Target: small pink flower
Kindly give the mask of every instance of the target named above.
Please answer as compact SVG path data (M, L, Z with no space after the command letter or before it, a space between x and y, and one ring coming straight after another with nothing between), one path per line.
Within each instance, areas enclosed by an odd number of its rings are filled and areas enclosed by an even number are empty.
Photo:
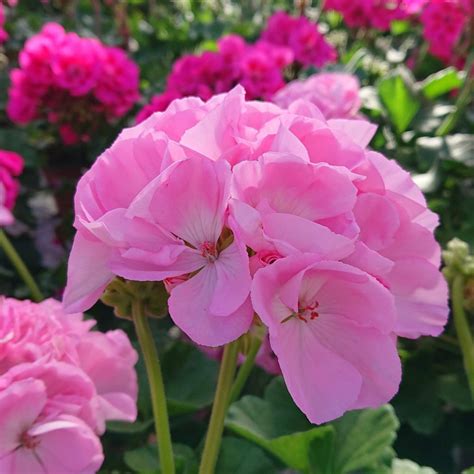
M99 440L91 428L78 417L57 413L47 408L50 401L49 387L43 380L27 378L2 386L0 378L0 418L2 422L2 429L0 433L0 471L15 474L47 472L78 473L90 474L97 471L104 460Z
M273 102L282 107L287 107L292 103L300 99L311 102L321 110L326 119L337 118L356 118L361 106L361 100L359 96L359 81L355 76L343 73L321 73L311 76L305 80L291 82L277 93L272 99Z
M16 153L4 150L0 150L0 226L12 224L14 220L11 210L12 210L19 192L19 184L15 177L19 176L22 172L24 163L22 157Z
M321 423L338 417L348 410L378 406L390 400L397 391L401 375L401 369L395 342L391 335L396 316L392 298L388 290L364 272L338 262L319 261L312 254L283 258L257 272L252 286L252 302L258 314L269 329L271 347L276 355L288 388L295 402L313 423Z

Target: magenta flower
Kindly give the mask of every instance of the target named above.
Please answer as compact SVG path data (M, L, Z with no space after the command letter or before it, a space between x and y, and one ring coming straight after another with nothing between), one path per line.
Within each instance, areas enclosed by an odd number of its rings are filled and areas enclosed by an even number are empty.
M20 186L16 178L18 176L22 173L24 164L22 157L16 153L4 150L0 150L0 226L8 225L13 223L14 219L11 212L15 204L16 199L18 195Z

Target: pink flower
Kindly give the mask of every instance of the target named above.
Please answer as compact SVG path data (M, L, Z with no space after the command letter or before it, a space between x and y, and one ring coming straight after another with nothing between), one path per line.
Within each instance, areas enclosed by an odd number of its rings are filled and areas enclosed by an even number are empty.
M384 31L388 30L392 21L404 19L408 14L413 13L416 7L407 7L409 2L401 0L327 0L324 5L325 10L333 10L337 11L343 15L345 23L350 27L355 28L375 28Z
M5 13L4 9L3 4L0 3L0 44L1 44L7 40L9 36L7 32L6 32L4 28L5 22Z
M54 403L47 381L30 377L16 380L5 386L0 378L0 418L2 422L2 429L0 435L0 471L19 474L24 473L49 472L78 473L95 473L103 462L103 454L99 440L90 427L78 417L55 412L51 405Z
M324 37L319 31L317 25L311 22L305 16L297 17L293 17L282 11L273 14L269 20L266 28L261 35L261 39L273 44L288 47L293 51L295 61L305 66L312 66L321 67L328 63L334 62L337 58L337 53L334 47L327 42Z
M124 130L110 149L100 156L79 183L75 199L77 232L70 257L65 302L68 311L81 311L92 306L115 275L134 281L164 281L169 293L169 313L176 324L197 344L215 347L236 339L249 329L255 312L269 331L268 355L275 353L292 397L311 421L320 423L334 418L351 409L378 406L395 395L401 376L395 338L439 334L447 321L447 288L439 270L439 247L432 235L438 221L409 175L396 164L367 148L376 128L366 120L326 119L316 106L300 98L282 109L272 103L247 101L242 87L204 102L196 98L174 100L164 112L155 113L135 127Z
M81 314L65 315L60 303L51 299L38 304L9 298L1 298L0 304L0 381L3 376L9 376L19 367L23 367L23 374L36 361L41 360L41 367L59 360L61 365L52 367L66 368L60 373L73 373L87 384L90 389L87 396L94 412L85 419L99 433L104 432L106 420L118 420L133 421L136 417L137 382L134 366L137 360L137 355L123 331L110 331L104 334L90 331L94 321L83 321ZM65 382L65 376L57 377ZM35 372L36 379L40 376Z
M118 48L108 47L93 38L83 38L74 33L66 33L60 24L47 23L39 33L28 39L19 55L20 69L12 69L7 108L9 119L19 124L26 124L36 119L45 119L57 129L64 144L71 145L81 141L89 141L92 132L100 128L104 120L111 121L121 117L129 111L139 96L139 68Z
M297 80L291 82L277 93L272 99L273 102L282 107L286 108L292 103L299 99L303 99L312 103L320 109L326 119L337 118L356 118L361 106L361 100L359 96L359 81L355 76L343 73L321 73L310 76L308 79L299 81Z
M165 111L169 104L175 99L179 98L180 96L177 92L171 91L166 91L161 94L153 96L149 104L145 105L138 114L136 118L136 124L140 123L146 119L151 115L156 112L160 112Z
M11 211L13 208L19 192L19 183L15 178L22 173L24 163L22 157L16 153L4 150L0 150L0 226L12 224L14 219Z
M468 26L474 12L472 5L468 0L434 0L427 3L422 13L420 18L424 28L423 35L429 45L429 52L448 64L454 64L461 67L470 44L461 45L461 39L464 31Z
M312 255L304 254L283 258L256 273L252 290L252 302L258 314L269 329L271 347L276 354L287 386L295 402L313 423L320 423L339 417L347 410L378 406L388 401L397 392L401 374L401 370L395 342L391 335L396 315L390 293L382 285L362 271L338 262L320 261Z

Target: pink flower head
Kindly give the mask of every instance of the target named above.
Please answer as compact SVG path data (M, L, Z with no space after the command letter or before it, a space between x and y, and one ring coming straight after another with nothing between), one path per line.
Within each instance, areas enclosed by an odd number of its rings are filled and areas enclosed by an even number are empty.
M378 406L388 401L397 392L401 371L395 342L391 335L396 315L390 292L373 278L358 269L338 262L320 261L311 255L303 254L284 258L257 272L253 283L252 300L256 311L269 329L271 347L276 354L289 391L297 404L313 423L320 423L339 417L347 410Z
M424 27L423 34L429 45L429 49L430 53L447 63L462 67L462 64L469 46L468 42L464 45L460 44L463 33L468 26L474 14L472 3L466 0L433 0L427 3L421 15L421 21Z
M269 354L275 353L291 395L310 420L318 423L335 418L350 409L376 406L389 400L396 393L401 374L395 338L440 334L448 315L446 285L439 271L439 248L432 235L438 221L409 175L393 162L367 148L376 128L366 120L327 119L314 104L299 98L284 109L270 103L245 100L245 91L239 86L206 102L196 98L174 100L165 111L153 114L137 126L124 130L110 149L104 152L80 181L75 198L77 232L70 258L64 302L69 311L82 311L92 306L115 275L134 281L164 281L169 293L169 313L176 324L197 344L214 347L226 344L248 330L255 313L269 330Z
M4 43L8 38L9 36L7 32L6 32L4 28L5 22L5 13L4 9L3 4L0 3L0 44Z
M88 141L92 132L97 130L104 120L111 121L121 117L128 112L138 98L139 78L138 67L120 49L106 46L96 39L79 37L76 33L67 33L58 23L47 23L39 33L28 39L19 55L20 69L12 69L7 108L9 119L19 124L26 124L36 119L45 119L58 130L60 137L64 144L71 145L81 141Z
M40 367L45 367L50 363L65 370L60 373L73 373L89 387L86 397L90 413L82 418L101 434L105 430L105 420L120 420L133 421L136 416L137 382L134 366L137 360L137 355L123 331L111 331L107 333L90 332L93 321L83 321L81 314L66 315L60 303L54 300L46 300L39 304L7 298L1 298L0 304L0 378L9 376L19 367L23 367L22 374L33 368L33 362L41 360ZM65 383L65 376L55 374L58 384ZM35 372L35 378L40 377L39 372ZM73 413L66 412L78 416L79 410ZM66 413L65 408L60 413ZM53 364L60 361L60 365Z
M282 107L286 108L292 103L299 99L303 99L312 103L320 109L326 119L337 118L356 118L361 106L361 100L359 96L359 82L357 78L351 74L339 73L321 73L310 76L308 79L299 81L297 80L291 82L277 93L272 99L273 102Z
M23 170L24 163L22 157L16 153L10 151L0 150L0 226L7 225L13 223L13 216L11 212L15 204L15 202L19 192L19 183L15 178L20 175Z
M17 474L24 473L55 472L59 470L63 473L81 473L86 474L96 472L103 462L103 454L99 439L88 425L78 417L64 414L57 414L47 408L51 402L47 384L43 380L31 378L14 381L8 385L0 387L0 417L2 421L2 429L0 435L0 471Z
M288 47L293 51L295 61L305 66L312 66L321 67L328 63L334 62L337 58L337 53L334 47L327 42L324 37L319 31L317 25L311 22L305 16L297 17L293 17L282 11L273 14L268 21L268 25L261 35L261 39L273 44Z
M408 1L400 0L327 0L324 5L325 10L335 10L342 14L345 22L350 28L375 28L384 31L388 30L392 21L404 19L409 14L416 10L416 7L407 8Z

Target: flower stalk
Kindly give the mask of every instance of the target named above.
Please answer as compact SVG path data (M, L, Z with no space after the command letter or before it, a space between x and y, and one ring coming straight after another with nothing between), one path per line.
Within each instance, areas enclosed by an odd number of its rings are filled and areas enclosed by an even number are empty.
M224 425L224 421L227 410L233 380L236 368L239 346L239 340L230 343L225 346L219 374L215 397L203 452L199 472L199 474L213 474L215 469L220 448Z
M0 230L0 247L2 247L6 255L16 270L18 274L23 280L30 292L32 299L37 302L42 301L44 298L41 291L35 281L24 262L11 243L6 234L3 230Z
M174 458L171 439L167 406L163 378L158 353L152 337L151 329L146 315L143 301L137 297L133 299L132 308L132 315L138 339L144 359L148 377L154 418L161 469L164 474L175 474Z

